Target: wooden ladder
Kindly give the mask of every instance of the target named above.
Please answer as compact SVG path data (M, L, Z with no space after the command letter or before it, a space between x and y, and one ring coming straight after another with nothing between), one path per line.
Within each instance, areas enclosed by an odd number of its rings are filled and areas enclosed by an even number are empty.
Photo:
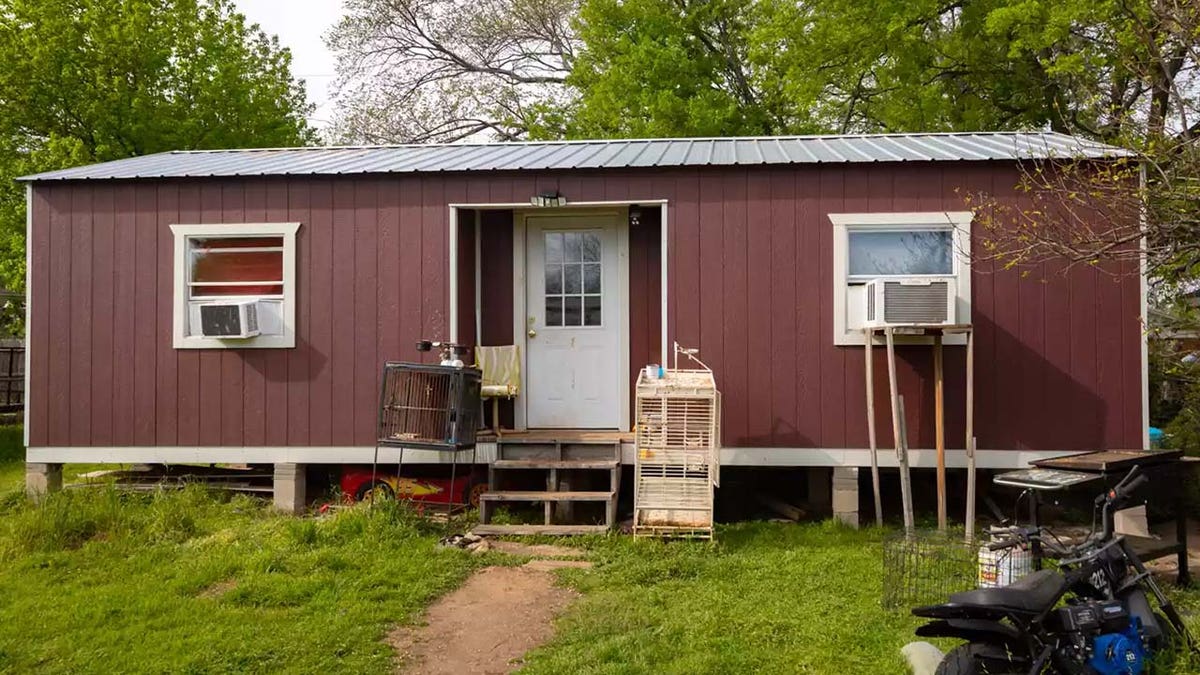
M569 535L603 532L616 526L621 473L621 443L617 442L563 439L545 440L505 439L497 439L497 458L488 468L489 490L480 497L480 525L472 530L478 534L506 534L523 535L536 534ZM516 502L543 503L543 524L502 525L491 523L496 504ZM605 472L608 485L607 490L581 491L563 487L566 471L591 474ZM545 471L545 490L502 490L511 471ZM555 520L574 521L574 503L605 502L605 524L555 523Z

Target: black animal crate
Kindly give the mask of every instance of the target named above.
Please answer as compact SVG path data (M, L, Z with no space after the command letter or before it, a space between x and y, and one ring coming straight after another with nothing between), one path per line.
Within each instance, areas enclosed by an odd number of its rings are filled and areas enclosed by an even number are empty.
M481 371L473 368L394 362L384 364L381 392L378 441L379 445L440 450L464 450L474 448L480 406Z

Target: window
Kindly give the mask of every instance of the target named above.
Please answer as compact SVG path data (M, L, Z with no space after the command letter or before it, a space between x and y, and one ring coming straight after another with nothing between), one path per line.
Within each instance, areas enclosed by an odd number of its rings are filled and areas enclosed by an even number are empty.
M941 276L954 279L958 295L956 314L962 322L970 322L970 283L969 260L971 212L923 212L905 213L829 214L834 228L834 280L834 340L837 345L863 345L862 327L865 315L865 282L882 277ZM962 336L947 336L947 343L952 344Z
M545 326L602 326L602 282L601 239L599 233L584 231L544 232L545 256Z
M175 241L175 271L174 344L176 348L294 348L295 286L295 235L299 225L295 223L260 224L172 225ZM241 339L225 339L203 336L200 330L200 308L208 303L253 302L257 311L258 336Z

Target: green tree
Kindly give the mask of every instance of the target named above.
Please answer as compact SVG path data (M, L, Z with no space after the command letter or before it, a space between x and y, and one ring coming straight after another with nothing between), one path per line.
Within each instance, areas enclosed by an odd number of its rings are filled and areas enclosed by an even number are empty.
M568 135L581 136L900 131L993 130L1047 127L1112 140L1127 140L1146 131L1179 130L1188 90L1195 96L1195 6L1192 0L819 0L797 3L792 0L585 0L579 19L581 46L569 83L580 91L575 109L558 117Z
M22 291L24 284L25 190L11 179L32 172L176 149L283 146L315 142L315 136L304 120L308 111L303 84L290 75L291 53L235 12L229 0L0 0L0 125L0 285Z

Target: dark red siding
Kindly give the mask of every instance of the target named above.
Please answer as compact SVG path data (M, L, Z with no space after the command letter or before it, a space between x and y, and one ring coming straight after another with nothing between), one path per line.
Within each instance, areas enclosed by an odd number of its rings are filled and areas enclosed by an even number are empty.
M519 203L542 189L557 189L573 201L669 199L669 338L697 348L716 372L725 397L724 442L729 446L860 448L866 445L862 348L833 346L832 229L829 212L962 210L964 192L981 190L1017 201L1015 166L996 163L952 163L450 175L225 179L36 185L33 194L30 444L37 446L136 445L368 445L373 443L378 369L383 360L418 358L411 345L419 338L449 336L449 203ZM973 268L973 318L977 331L976 430L981 448L1063 449L1141 445L1139 280L1081 267L1065 272L1047 264L1022 275L980 262ZM172 223L299 221L297 347L290 350L175 350L172 346ZM642 224L630 231L631 369L660 359L660 224L654 208L645 209ZM501 345L512 342L512 211L480 211L482 342ZM914 447L933 445L931 359L928 347L901 347L898 373ZM964 349L947 348L948 442L961 447ZM459 305L474 297L474 219L468 211L459 222ZM464 306L458 316L460 338L474 341L474 313ZM877 400L886 401L884 350L876 350ZM878 423L882 447L891 444L889 413L881 402Z

